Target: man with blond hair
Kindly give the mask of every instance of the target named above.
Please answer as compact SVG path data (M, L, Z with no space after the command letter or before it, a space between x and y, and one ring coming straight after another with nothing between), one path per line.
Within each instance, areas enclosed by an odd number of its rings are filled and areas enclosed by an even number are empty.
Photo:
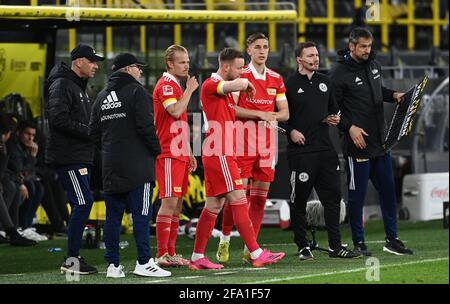
M165 54L166 70L155 86L153 94L156 131L160 142L162 151L156 161L156 175L159 188L159 196L161 200L161 205L156 218L157 258L158 265L166 267L181 266L189 265L189 261L176 254L175 246L178 233L179 217L182 208L183 198L187 190L189 172L195 171L197 166L196 160L191 151L188 138L189 130L187 119L187 108L193 93L198 87L198 82L194 76L189 76L189 55L187 50L179 45L172 45L167 49ZM186 80L186 91L181 86L181 80Z

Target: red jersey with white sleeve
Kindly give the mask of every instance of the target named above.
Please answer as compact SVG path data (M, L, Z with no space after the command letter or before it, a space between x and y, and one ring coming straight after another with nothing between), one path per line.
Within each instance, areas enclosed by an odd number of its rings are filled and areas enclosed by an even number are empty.
M265 68L263 74L259 74L251 63L244 67L244 72L241 76L241 78L246 78L253 84L256 89L256 92L252 99L245 94L240 93L238 104L240 107L248 109L269 112L273 112L275 109L276 102L281 101L287 101L285 93L287 92L281 75L266 67Z
M171 158L188 162L190 153L188 135L187 110L177 119L170 115L166 109L171 105L175 104L183 95L183 91L177 79L172 75L166 72L165 72L156 85L153 94L154 111L156 132L160 142L161 148L161 153L157 158Z
M274 129L268 129L265 125L249 119L243 119L237 118L245 124L246 128L237 126L237 162L241 171L242 178L251 178L255 180L267 182L273 182L274 174L276 147L276 133ZM239 107L251 110L255 110L265 112L275 112L275 107L277 102L287 102L285 93L286 89L281 75L266 67L262 74L258 73L252 63L244 67L244 73L240 76L249 80L256 88L256 92L252 99L244 93L239 94L238 101Z
M214 73L209 78L203 82L200 99L202 104L205 123L206 135L203 145L202 156L217 156L221 155L234 156L235 152L235 134L234 125L236 118L235 108L235 103L231 93L225 94L224 95L223 88L225 81L218 74Z
M234 125L236 117L235 112L235 103L231 93L225 94L223 90L225 82L218 74L213 73L211 77L204 81L201 92L201 101L202 105L206 131L206 137L203 144L202 155L202 160L204 168L206 197L211 197L218 196L233 191L243 189L242 182L239 169L235 159L235 149L234 138L235 136Z

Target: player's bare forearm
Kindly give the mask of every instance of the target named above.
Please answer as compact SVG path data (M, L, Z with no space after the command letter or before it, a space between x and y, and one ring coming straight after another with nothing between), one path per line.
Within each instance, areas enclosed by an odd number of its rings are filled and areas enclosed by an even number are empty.
M178 119L187 109L192 93L191 91L187 91L183 94L182 98L172 105L171 105L166 109L167 111L173 118Z
M284 109L280 110L277 112L276 113L276 120L280 122L284 122L289 120L289 111L287 107Z
M236 105L235 107L236 115L238 118L243 119L247 119L260 120L261 116L261 115L260 111L246 109Z
M233 92L244 91L248 88L249 84L249 83L248 79L243 78L239 78L231 81L225 81L224 85L223 86L223 93L226 94Z

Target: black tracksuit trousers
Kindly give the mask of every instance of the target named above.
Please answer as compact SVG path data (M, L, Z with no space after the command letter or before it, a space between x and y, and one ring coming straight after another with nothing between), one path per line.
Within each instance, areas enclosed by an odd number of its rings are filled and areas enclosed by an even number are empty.
M306 207L308 199L313 189L315 189L324 208L324 215L326 227L328 233L329 247L332 249L337 249L341 247L341 241L339 227L341 193L339 161L336 152L332 150L323 151L299 154L289 159L289 167L291 171L291 226L294 232L294 240L297 245L299 250L310 245L307 239L307 232Z

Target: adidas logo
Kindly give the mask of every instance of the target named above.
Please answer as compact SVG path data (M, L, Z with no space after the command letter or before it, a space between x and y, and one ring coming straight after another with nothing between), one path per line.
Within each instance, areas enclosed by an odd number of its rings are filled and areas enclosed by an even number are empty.
M362 85L363 84L362 80L358 77L355 78L355 83L358 85Z
M115 91L111 91L111 92L103 102L101 108L103 110L113 109L116 108L120 108L122 105L120 101L118 99Z
M303 88L299 88L298 92L299 94L305 92L301 89Z

